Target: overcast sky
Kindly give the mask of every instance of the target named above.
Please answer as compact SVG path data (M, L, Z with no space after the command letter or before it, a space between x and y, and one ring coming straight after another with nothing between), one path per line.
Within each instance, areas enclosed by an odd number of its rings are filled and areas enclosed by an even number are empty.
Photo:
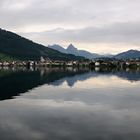
M0 27L17 33L44 45L53 44L59 44L65 47L71 43L75 45L79 49L83 49L88 50L92 52L103 53L116 53L127 50L132 49L136 49L140 50L140 0L0 0Z

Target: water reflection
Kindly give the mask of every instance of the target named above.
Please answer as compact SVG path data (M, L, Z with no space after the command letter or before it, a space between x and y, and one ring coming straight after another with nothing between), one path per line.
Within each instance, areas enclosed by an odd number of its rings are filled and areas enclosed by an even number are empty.
M109 70L69 69L59 69L54 68L52 69L33 69L29 70L25 69L1 70L0 75L0 88L2 92L1 99L11 98L15 96L18 96L11 100L0 101L0 138L3 140L47 140L45 139L52 140L139 140L140 134L140 93L139 95L140 87L140 74L139 70Z
M44 84L47 84L55 86L59 86L63 84L65 82L67 83L69 87L73 87L78 81L84 81L91 78L105 75L108 76L116 76L129 81L134 82L139 81L140 79L140 71L138 70L123 70L119 71L115 69L107 70L100 70L96 68L95 70L91 70L87 68L82 69L72 68L54 68L48 69L50 68L36 69L29 69L23 68L19 69L11 68L13 69L5 68L0 70L0 100L9 99L22 93L24 93L36 87L40 86Z
M60 79L64 77L72 77L78 74L82 74L88 71L86 69L82 70L70 69L63 69L55 68L53 69L39 69L35 70L31 69L32 70L24 69L5 69L0 71L0 89L1 93L0 94L0 98L1 100L6 99L13 98L11 97L16 96L20 94L20 93L24 93L33 88L44 84L46 83L49 84L53 84L54 80L55 81ZM54 83L55 86L57 84L55 83ZM60 84L62 83L57 83ZM70 84L72 84L71 82Z

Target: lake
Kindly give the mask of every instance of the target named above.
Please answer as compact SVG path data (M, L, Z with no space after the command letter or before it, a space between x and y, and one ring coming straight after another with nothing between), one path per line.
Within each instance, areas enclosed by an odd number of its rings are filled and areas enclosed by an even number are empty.
M18 68L20 69L12 68L1 68L0 71L0 139L3 140L139 140L140 138L140 69L135 70L125 69L127 70L104 69L102 70L98 68L91 70L87 68L80 69L74 68L46 68L34 69Z

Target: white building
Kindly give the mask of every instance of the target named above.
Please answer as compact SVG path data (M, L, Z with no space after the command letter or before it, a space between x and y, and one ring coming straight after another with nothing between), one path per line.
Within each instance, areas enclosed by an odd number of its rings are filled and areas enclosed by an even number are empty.
M100 62L95 62L95 66L100 66Z

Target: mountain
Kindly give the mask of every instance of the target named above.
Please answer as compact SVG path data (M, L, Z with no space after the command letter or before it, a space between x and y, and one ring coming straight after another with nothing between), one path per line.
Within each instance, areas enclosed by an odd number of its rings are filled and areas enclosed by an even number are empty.
M97 58L106 57L108 56L105 56L99 55L95 53L91 53L87 51L81 50L79 50L71 44L65 49L62 47L58 45L55 45L46 47L40 44L38 44L32 41L18 35L14 33L0 29L0 60L18 60L39 60L42 55L45 58L49 58L53 60L66 60L64 61L71 60L77 60L84 59L84 57L90 59ZM139 58L140 58L140 51L136 50L129 50L129 51L118 54L112 58L120 59ZM111 55L110 57L112 57Z
M123 52L121 53L116 55L115 57L114 55L114 58L121 59L127 59L136 58L140 58L140 51L136 50L129 50L125 52Z
M48 47L59 51L64 53L71 54L78 56L80 56L90 59L101 57L103 56L95 53L91 53L87 51L83 50L79 50L71 44L66 48L68 49L65 49L62 47L58 45L56 45L48 46Z
M83 59L83 57L78 57L73 55L60 52L44 46L40 44L38 44L32 41L18 35L14 33L0 29L0 60L11 59L28 60L39 60L42 55L45 58L49 58L55 60L76 60Z
M47 47L58 51L63 53L67 53L67 52L64 48L59 45L56 44L52 46L51 45L47 45L49 46Z

